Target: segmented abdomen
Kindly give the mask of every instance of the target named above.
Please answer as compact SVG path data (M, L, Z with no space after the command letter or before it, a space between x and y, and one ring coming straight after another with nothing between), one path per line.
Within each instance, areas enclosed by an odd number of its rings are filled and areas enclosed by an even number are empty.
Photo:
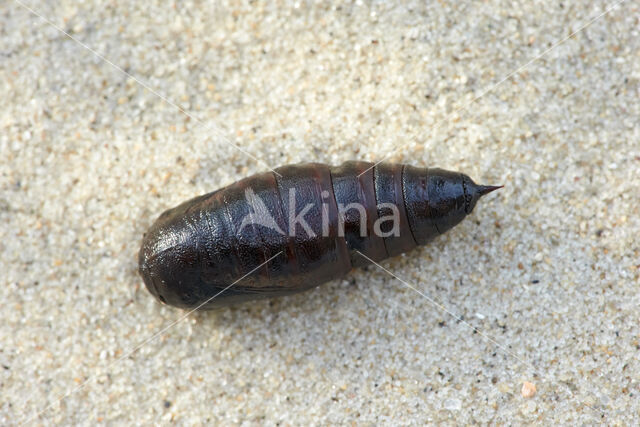
M262 262L282 251L282 256L263 266L250 282L252 287L279 288L284 291L288 288L312 287L343 275L353 267L363 266L369 263L358 251L377 262L410 250L417 245L411 230L404 199L403 174L405 166L400 164L382 163L373 167L373 163L350 161L336 167L315 163L285 166L274 170L281 176L268 172L244 179L212 195L210 201L216 205L204 205L204 217L221 224L225 234L205 233L212 237L207 245L224 247L223 240L236 251L225 251L226 262L219 264L229 268L232 273L225 281L245 275ZM240 230L243 219L251 215L259 215L245 193L252 190L257 202L263 202L279 229L253 221ZM385 217L392 218L394 214L392 206L397 208L398 230L394 235L393 220L380 222L380 232L374 232L375 221Z

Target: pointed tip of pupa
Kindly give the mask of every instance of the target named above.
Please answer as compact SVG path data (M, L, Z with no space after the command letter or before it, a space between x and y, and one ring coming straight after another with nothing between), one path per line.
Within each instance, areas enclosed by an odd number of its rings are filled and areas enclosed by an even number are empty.
M478 193L482 196L504 187L503 185L497 186L486 186L480 185L482 186L478 186Z

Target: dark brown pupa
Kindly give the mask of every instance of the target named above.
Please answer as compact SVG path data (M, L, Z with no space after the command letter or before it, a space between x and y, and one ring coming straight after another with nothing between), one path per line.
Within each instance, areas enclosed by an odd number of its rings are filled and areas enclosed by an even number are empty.
M468 176L460 173L393 163L372 164L368 162L348 161L337 167L316 163L289 165L243 179L219 190L197 197L163 213L144 236L139 256L139 270L149 291L164 303L183 308L213 308L253 299L297 293L342 276L352 269L369 263L365 256L376 262L423 245L456 225L470 213L481 196L500 187L476 185Z

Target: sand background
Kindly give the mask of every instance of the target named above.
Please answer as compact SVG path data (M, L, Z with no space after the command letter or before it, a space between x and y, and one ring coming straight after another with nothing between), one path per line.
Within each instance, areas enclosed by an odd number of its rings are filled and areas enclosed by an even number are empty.
M640 218L640 6L629 0L579 30L615 3L534 1L295 2L27 1L4 0L0 9L0 424L181 423L315 424L530 423L606 423L626 425L640 422ZM216 312L192 314L149 342L144 341L181 318L185 312L160 305L147 293L137 272L137 253L143 232L165 208L253 173L301 160L337 164L349 159L380 160L388 160L463 171L481 183L506 185L504 189L483 199L469 219L431 245L385 262L384 267L423 293L423 297L378 267L370 267L301 295ZM536 384L534 397L521 397L523 380ZM25 6L76 38L70 39Z

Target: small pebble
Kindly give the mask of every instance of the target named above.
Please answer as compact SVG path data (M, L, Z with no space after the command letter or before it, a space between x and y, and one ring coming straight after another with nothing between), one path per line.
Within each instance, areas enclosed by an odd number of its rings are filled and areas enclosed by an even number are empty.
M524 381L521 390L521 395L525 398L529 398L533 397L536 393L536 388L535 384L532 383L527 381Z

